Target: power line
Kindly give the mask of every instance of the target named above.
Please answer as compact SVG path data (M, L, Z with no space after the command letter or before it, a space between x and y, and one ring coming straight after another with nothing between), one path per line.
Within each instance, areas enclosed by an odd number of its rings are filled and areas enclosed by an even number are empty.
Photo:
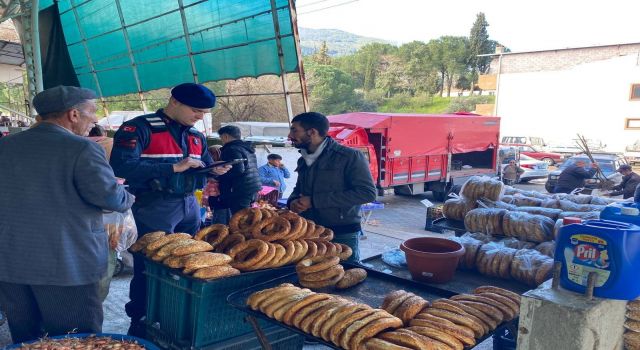
M352 3L359 1L360 0L350 0L352 1L348 1L341 3L333 5L318 9L312 10L305 12L299 13L298 15L308 14L325 10L337 7L339 7Z
M326 2L332 0L318 0L320 1L315 1L310 3L304 4L302 4L296 7L299 8L306 7L314 5L320 3Z

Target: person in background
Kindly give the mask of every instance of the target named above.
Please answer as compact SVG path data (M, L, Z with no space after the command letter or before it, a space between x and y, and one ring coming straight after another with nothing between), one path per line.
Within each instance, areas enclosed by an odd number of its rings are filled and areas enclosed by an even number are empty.
M104 148L106 155L106 159L109 160L110 158L113 146L113 139L107 136L107 133L101 125L96 124L89 132L89 139L96 142Z
M616 196L623 195L623 199L632 198L637 188L640 183L640 175L635 173L630 165L623 164L616 170L623 175L622 182L618 185L614 186L612 192L607 195L611 196Z
M586 162L582 160L578 160L574 164L569 166L562 171L558 179L558 181L554 189L554 193L570 193L578 188L584 187L585 180L591 178L596 174L598 167L598 163L591 163L589 170L585 170Z
M505 166L503 170L503 181L505 185L512 185L516 183L519 177L524 171L513 159L509 161L508 165Z
M228 125L219 129L218 132L223 143L221 150L221 160L226 161L231 161L237 159L245 159L247 160L238 164L234 164L229 172L219 177L222 205L230 209L231 216L232 215L244 208L248 208L256 200L257 194L261 187L257 166L255 151L251 143L242 141L240 128L232 125Z
M208 151L205 136L193 127L214 107L216 98L213 92L204 85L189 83L184 83L173 88L167 105L154 113L137 117L122 124L114 137L114 146L110 160L116 176L126 179L130 189L136 196L136 201L132 209L139 237L154 231L196 233L201 225L200 206L194 195L195 190L204 187L206 179L203 175L186 172L190 169L213 165L213 161ZM144 338L146 334L146 325L142 320L146 313L146 281L144 275L144 260L134 255L134 275L130 285L130 301L125 307L127 314L131 319L131 325L127 334ZM213 167L211 176L224 174L230 167Z
M305 218L334 231L333 242L349 245L354 252L349 261L359 262L359 237L362 231L360 211L361 205L374 201L376 197L376 190L367 161L363 153L357 150L343 146L327 136L329 121L324 115L314 112L307 112L296 116L291 123L289 138L294 146L300 150L301 156L298 160L297 168L298 176L295 187L288 199L288 207Z
M268 160L267 164L262 166L258 169L262 185L267 186L271 186L277 188L279 192L279 197L281 199L286 189L285 179L290 178L290 172L282 162L282 157L277 154L269 154L267 158Z
M208 178L207 184L203 190L202 205L209 207L212 213L212 224L228 224L229 218L229 209L224 206L220 199L220 194L219 183L217 179L212 177L213 178ZM209 147L209 151L215 163L216 162L221 160L221 145L214 145Z
M0 306L7 317L13 341L19 343L40 338L44 335L55 336L71 333L100 333L102 329L103 312L98 283L107 271L108 242L102 219L103 210L124 212L133 205L135 198L119 184L99 145L85 138L97 121L95 100L97 96L92 90L68 86L58 86L41 92L33 98L33 105L41 117L41 121L37 126L0 140L0 163L12 166L0 166L0 252Z

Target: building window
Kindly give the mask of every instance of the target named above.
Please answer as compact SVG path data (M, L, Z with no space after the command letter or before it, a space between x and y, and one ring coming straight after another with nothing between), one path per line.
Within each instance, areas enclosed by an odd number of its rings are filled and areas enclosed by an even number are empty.
M630 100L640 100L640 84L633 84L631 85Z
M625 121L625 129L628 130L640 130L640 118L626 118Z

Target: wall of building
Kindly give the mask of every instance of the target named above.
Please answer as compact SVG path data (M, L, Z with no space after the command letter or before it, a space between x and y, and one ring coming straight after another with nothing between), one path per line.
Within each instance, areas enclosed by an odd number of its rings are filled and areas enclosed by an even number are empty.
M547 142L569 144L578 132L589 138L603 140L611 151L621 151L627 145L640 139L640 130L625 130L625 118L640 118L640 101L630 101L630 88L633 83L640 84L640 64L639 60L640 44L635 50L615 51L608 50L606 55L591 50L590 56L584 51L574 52L574 56L562 52L562 60L554 59L547 55L547 70L533 68L546 66L537 53L530 56L514 55L514 57L504 56L499 82L497 115L502 117L502 134L544 137ZM514 60L517 56L521 56L519 60Z
M16 66L3 64L0 64L0 82L8 82L12 83L21 84L22 82L21 78L25 70L23 67Z

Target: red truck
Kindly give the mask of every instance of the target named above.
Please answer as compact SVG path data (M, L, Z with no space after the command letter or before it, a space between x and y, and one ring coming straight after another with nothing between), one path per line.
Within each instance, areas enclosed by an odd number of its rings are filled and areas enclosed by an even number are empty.
M455 179L468 177L474 175L495 175L499 140L500 118L466 113L461 113L438 115L400 114L357 112L329 116L330 125L329 136L344 145L361 150L367 157L372 175L380 196L384 194L384 189L391 188L398 194L415 194L431 190L435 198L440 201L445 200L453 185Z

